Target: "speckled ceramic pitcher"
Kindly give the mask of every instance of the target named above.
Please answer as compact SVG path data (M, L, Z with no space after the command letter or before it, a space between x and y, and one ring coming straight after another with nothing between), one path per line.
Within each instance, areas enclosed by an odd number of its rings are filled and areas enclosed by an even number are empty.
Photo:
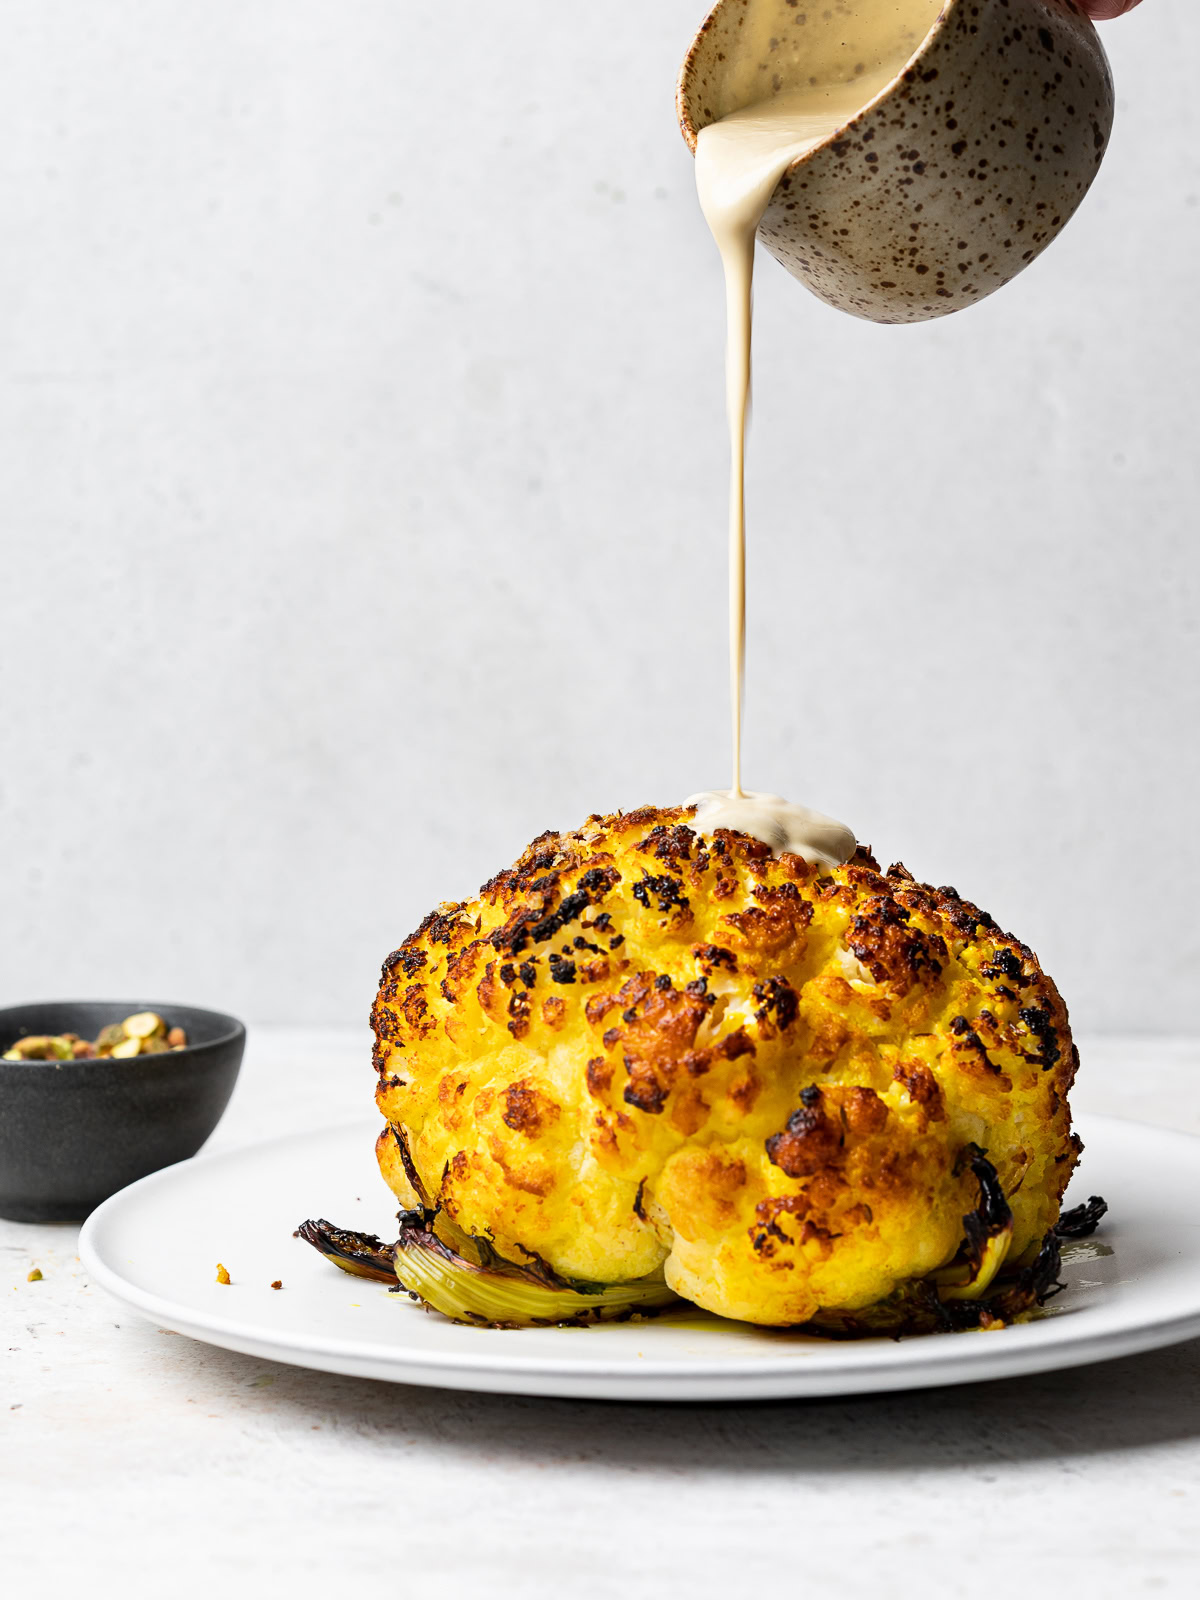
M1111 71L1095 29L1072 0L872 0L720 0L699 32L680 75L678 102L682 130L694 152L698 130L734 111L810 78L846 83L862 72L862 18L871 11L875 46L882 41L908 65L845 126L788 168L770 203L758 235L776 258L820 299L855 316L886 324L932 319L974 304L1010 281L1050 244L1074 214L1096 176L1111 133L1114 105Z

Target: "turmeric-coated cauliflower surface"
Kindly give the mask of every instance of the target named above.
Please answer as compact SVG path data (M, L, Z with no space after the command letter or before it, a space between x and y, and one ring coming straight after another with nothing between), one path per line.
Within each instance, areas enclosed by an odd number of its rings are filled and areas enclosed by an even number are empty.
M379 1106L387 1122L377 1148L383 1174L406 1208L436 1212L513 1263L539 1259L563 1278L608 1285L663 1273L677 1294L723 1316L782 1326L859 1311L953 1262L980 1194L978 1153L985 1151L1013 1212L1007 1264L1027 1264L1054 1223L1079 1151L1066 1101L1077 1063L1062 999L1031 953L953 889L921 886L901 865L882 873L868 851L829 874L738 833L696 834L687 807L591 818L577 833L544 835L468 903L442 906L387 960L374 1013Z

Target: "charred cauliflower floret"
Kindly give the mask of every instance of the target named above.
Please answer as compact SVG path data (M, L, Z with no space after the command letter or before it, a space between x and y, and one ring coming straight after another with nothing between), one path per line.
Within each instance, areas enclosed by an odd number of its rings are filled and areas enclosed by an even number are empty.
M407 1211L437 1218L483 1262L536 1263L553 1277L600 1286L661 1277L679 1296L727 1317L776 1326L848 1318L940 1273L951 1284L983 1186L1008 1220L977 1241L965 1280L1031 1264L1058 1211L1079 1151L1066 1101L1077 1063L1062 999L1031 953L955 890L919 885L901 865L883 873L866 850L830 874L740 834L697 835L686 807L593 818L577 833L544 835L470 902L440 907L387 961L373 1015L379 1106L387 1123L376 1149L384 1175Z

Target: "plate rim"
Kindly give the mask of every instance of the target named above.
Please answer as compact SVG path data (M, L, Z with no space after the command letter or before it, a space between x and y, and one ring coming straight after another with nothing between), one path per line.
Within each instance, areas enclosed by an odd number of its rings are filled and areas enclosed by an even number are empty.
M571 1392L657 1389L653 1399L690 1398L678 1392L697 1385L743 1397L751 1390L782 1396L790 1383L795 1394L854 1393L968 1383L1086 1365L1167 1346L1200 1335L1200 1291L1195 1309L1158 1320L1131 1319L1113 1326L1071 1328L1075 1318L1054 1318L1004 1329L1004 1342L931 1337L806 1343L804 1352L708 1359L647 1357L631 1363L591 1356L553 1356L428 1349L314 1333L291 1332L194 1308L131 1282L104 1258L103 1233L131 1202L197 1168L241 1163L258 1152L308 1140L318 1141L371 1131L367 1119L356 1119L257 1141L209 1156L202 1154L145 1176L104 1201L84 1222L79 1236L79 1258L92 1280L116 1299L150 1321L219 1347L325 1372L391 1368L387 1381L510 1391L532 1383L525 1392L552 1395L554 1383L571 1385ZM1127 1130L1186 1147L1192 1160L1200 1158L1200 1136L1131 1119L1083 1113L1076 1120L1076 1131Z

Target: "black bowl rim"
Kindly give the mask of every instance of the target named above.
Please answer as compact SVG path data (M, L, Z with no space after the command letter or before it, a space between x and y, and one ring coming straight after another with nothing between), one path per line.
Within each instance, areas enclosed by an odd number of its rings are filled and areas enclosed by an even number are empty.
M214 1038L168 1053L177 1062L188 1056L226 1046L246 1039L246 1025L233 1015L182 1002L170 1004L156 1001L112 1001L101 999L31 1000L0 1008L0 1037L4 1031L4 1019L11 1013L36 1009L50 1010L80 1006L112 1006L115 1012L130 1006L121 1015L131 1015L138 1010L152 1010L161 1016L168 1016L175 1010L189 1011L228 1024L228 1029ZM158 1057L140 1056L127 1058L95 1057L57 1063L60 1068L72 1066L94 1068L101 1065L116 1067L133 1067ZM51 1063L44 1061L11 1061L0 1059L0 1069L33 1068L45 1069Z

